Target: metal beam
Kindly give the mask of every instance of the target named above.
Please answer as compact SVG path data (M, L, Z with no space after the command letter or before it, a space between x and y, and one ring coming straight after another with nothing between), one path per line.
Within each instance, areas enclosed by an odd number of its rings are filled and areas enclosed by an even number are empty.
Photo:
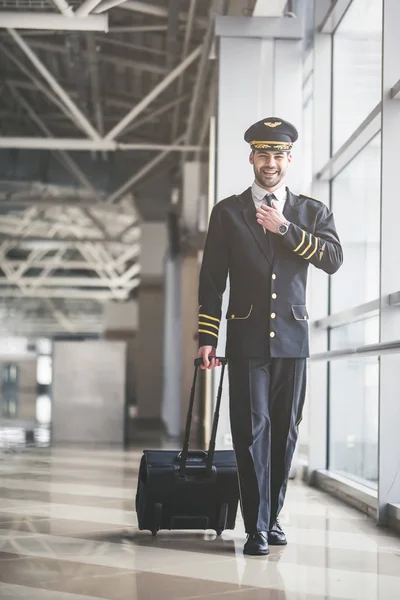
M123 8L133 11L158 17L167 18L168 16L168 9L164 7L154 5L147 2L128 0Z
M106 62L139 70L151 72L160 75L164 75L167 73L167 69L163 66L156 64L153 62L140 61L124 56L109 54L102 52L98 54L98 58ZM49 52L55 52L67 55L68 49L63 45L56 43L48 42L40 40L34 40L30 42L30 47L35 49L46 50ZM84 56L88 56L88 52L84 52Z
M135 174L126 182L119 188L107 198L106 202L110 204L114 203L119 199L127 192L143 177L150 171L151 171L170 154L170 150L166 150L157 155L157 156L147 163ZM179 137L175 143L180 143L184 136Z
M214 36L214 18L211 18L209 25L205 34L201 50L201 57L198 66L196 81L193 90L192 102L191 103L185 138L186 143L193 139L195 126L203 93L208 72L210 67L209 54ZM223 8L220 2L220 9Z
M187 26L185 28L185 33L181 57L182 62L188 54L190 40L192 34L196 9L196 0L190 0L190 4L189 9ZM178 132L179 120L179 104L175 108L172 120L171 133L171 139L175 138ZM178 78L177 91L177 96L180 97L184 88L184 73Z
M104 278L110 282L117 279L118 278L118 274L113 267L103 261L100 252L100 248L92 245L78 245L77 247L86 260L97 260L102 262L102 266L98 269L96 271L100 279ZM109 283L108 288L112 290L115 296L115 287Z
M85 0L80 7L78 7L75 13L76 18L77 17L87 17L92 10L102 1L100 0Z
M58 270L69 270L71 269L81 271L91 271L104 268L104 264L103 263L88 261L86 259L81 261L75 260L65 260L63 259L57 267ZM31 268L37 268L44 269L50 266L54 267L54 263L50 263L51 258L44 258L39 260L33 260L29 263ZM7 264L14 269L16 269L26 264L26 260L13 260L7 259Z
M65 151L59 150L54 150L54 153L60 162L75 179L80 184L94 194L96 193L95 189L85 174ZM46 134L48 138L52 138L53 134L38 116L21 94L12 84L9 84L9 88L17 100L25 109L32 120L42 132Z
M169 152L203 151L204 150L201 146L195 145L187 146L189 145L175 144L151 144L129 143L124 143L120 142L122 143L117 143L117 149L120 150L127 150L125 151L134 150L146 151L159 150L165 150Z
M128 26L112 26L109 28L109 32L112 33L137 32L163 32L167 30L167 25L130 25Z
M56 80L47 68L31 49L28 45L16 31L9 29L8 32L17 44L23 51L32 63L46 80L55 93L58 95L67 107L70 112L78 121L89 136L90 138L99 140L100 136L96 130L92 126L89 121ZM60 17L66 20L64 17Z
M1 12L1 27L15 29L57 30L80 31L99 31L108 32L108 15L100 15L88 16L84 18L65 18L65 16L52 13L28 12Z
M28 89L36 92L38 88L49 97L49 100L57 104L67 117L75 122L73 118L66 108L57 97L52 94L43 84L40 88L35 82L35 85L32 84L23 80L11 78L6 79L18 87ZM108 105L112 106L116 106L120 108L132 108L132 100L125 99L122 97L108 95L103 93L102 96ZM71 97L76 97L77 95L76 91L72 88L65 86L65 88ZM0 48L2 51L6 48L0 43ZM34 76L31 76L32 81L35 80L39 82ZM115 115L114 118L119 119ZM77 123L74 124L78 125L80 127Z
M82 200L70 199L60 200L58 197L53 199L47 199L31 196L33 197L18 198L7 200L0 200L0 209L2 210L7 209L11 211L17 211L27 207L54 208L87 208L99 210L112 214L117 215L121 214L119 208L108 205L95 199L93 200ZM131 217L128 214L124 216Z
M159 6L145 2L137 1L133 0L129 0L119 7L122 9L131 10L129 11L138 12L150 15L167 19L168 17L168 8ZM199 17L196 20L197 26L205 28L208 23L208 19ZM179 13L179 19L184 22L187 22L189 16L185 13Z
M140 52L147 52L161 56L165 56L166 52L162 50L157 49L150 46L142 46L123 41L110 37L110 35L106 36L95 35L95 39L97 43L103 44L103 43L112 45L126 49L132 50Z
M102 0L100 4L93 10L93 13L98 14L103 13L112 8L120 5L126 2L128 0Z
M21 277L18 282L8 278L0 277L0 287L10 286L10 283L16 284L22 283L25 290L32 286L32 288L63 287L72 287L79 288L83 287L94 288L92 287L123 288L128 287L132 279L122 276L118 279L91 277L80 277L56 276L48 277L47 275L43 277ZM132 276L137 275L140 271L140 265L134 265L135 269L132 269ZM57 268L56 263L48 267L52 270Z
M136 244L131 245L131 247L119 254L119 255L115 260L114 265L117 270L124 267L125 263L135 258L140 255L140 244L136 243Z
M63 102L46 87L39 79L35 77L25 65L18 59L2 44L0 44L0 51L4 54L32 81L34 85L23 82L15 81L11 81L18 86L26 86L30 85L30 89L41 91L44 95L62 111L68 119L72 121L80 129L82 129L81 125L69 111Z
M105 136L105 140L112 140L124 130L131 121L135 118L165 89L189 66L197 59L201 51L201 47L197 47L193 52L170 73L140 102Z
M98 56L96 50L96 43L94 33L86 33L86 40L88 52L88 60L92 105L96 126L101 136L104 136L104 119L102 107L102 103L99 71Z
M77 331L76 325L61 311L58 309L50 298L45 298L45 302L48 307L53 315L56 321L68 332L73 333Z
M79 239L71 237L65 237L61 238L40 236L29 236L13 235L0 232L0 242L7 242L7 241L20 244L23 243L36 243L44 247L50 247L66 245L71 246L81 243L108 244L116 244L124 246L128 246L132 243L123 240L110 238L106 239L102 238L91 238Z
M186 94L175 99L161 107L148 114L148 116L144 117L128 126L124 133L126 135L131 132L148 122L151 122L155 120L163 114L175 107L179 113L179 105L190 98L190 94Z
M24 292L28 285L30 289L39 287L45 282L52 272L57 269L57 265L61 262L66 252L66 248L62 249L60 248L53 257L52 256L47 267L43 269L39 276L34 278L35 281L31 281L29 277L21 278L18 283L20 286L24 286Z
M67 3L66 0L52 0L53 4L60 10L60 12L68 18L73 18L74 16L73 10L71 6L68 5L68 1Z
M148 151L165 150L169 152L175 152L198 151L203 149L197 145L167 144L127 143L117 142L105 139L96 141L91 140L64 138L57 138L29 137L24 138L14 137L0 137L0 148L19 148L45 150L105 151L113 151L117 150L132 151Z
M0 297L15 298L21 298L32 297L36 298L85 299L103 301L111 300L115 299L115 293L109 290L84 290L76 288L49 288L43 289L39 288L30 290L29 287L24 294L21 290L17 288L13 289L0 287ZM121 300L126 299L129 292L126 288L121 290L115 290L115 292ZM130 282L129 291L140 284L140 279L138 278Z
M168 0L168 28L166 36L165 49L166 49L165 64L168 71L171 71L176 65L178 57L178 37L179 31L178 12L181 4L181 0ZM168 94L174 94L175 96L176 90L170 89Z
M316 178L325 181L333 179L366 145L381 129L382 109L382 102L380 102L350 137L335 153L320 171L316 174Z

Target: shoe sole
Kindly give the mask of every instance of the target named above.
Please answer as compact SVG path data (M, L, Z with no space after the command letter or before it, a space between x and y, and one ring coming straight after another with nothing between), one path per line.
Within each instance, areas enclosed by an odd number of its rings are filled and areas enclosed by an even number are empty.
M243 554L245 555L256 556L265 556L269 554L270 552L269 548L268 550L264 551L253 552L245 550L243 550Z
M277 542L279 541L268 541L269 545L272 546L283 546L287 545L287 541Z

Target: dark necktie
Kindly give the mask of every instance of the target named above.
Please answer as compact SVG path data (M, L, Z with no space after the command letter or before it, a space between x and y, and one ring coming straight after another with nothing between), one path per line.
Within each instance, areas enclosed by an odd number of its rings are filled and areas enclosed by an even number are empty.
M277 199L273 193L267 193L263 199L265 204L267 204L267 206L272 207L272 201Z

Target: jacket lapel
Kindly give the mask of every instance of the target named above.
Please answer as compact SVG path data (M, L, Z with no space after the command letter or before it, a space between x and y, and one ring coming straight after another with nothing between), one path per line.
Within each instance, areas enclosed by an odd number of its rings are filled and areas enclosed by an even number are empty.
M273 254L270 240L268 235L264 231L262 226L256 222L256 211L251 192L251 188L249 188L241 194L240 198L245 207L242 210L243 216L246 223L265 257L270 264L272 264Z

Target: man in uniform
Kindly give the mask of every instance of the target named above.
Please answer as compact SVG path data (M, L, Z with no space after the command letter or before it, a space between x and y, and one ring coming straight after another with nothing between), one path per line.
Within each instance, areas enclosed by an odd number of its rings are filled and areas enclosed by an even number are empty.
M246 132L244 138L251 145L250 162L253 166L255 177L252 187L240 194L223 200L214 207L210 220L199 281L199 357L203 358L203 369L218 366L218 361L209 357L215 356L221 315L221 304L228 274L230 281L226 354L229 360L230 414L233 444L236 455L242 510L247 537L244 554L264 555L269 553L268 545L285 545L287 541L278 519L284 500L289 472L295 446L304 403L306 382L306 359L309 355L308 316L306 305L306 285L308 268L311 264L329 274L335 273L342 264L342 250L331 211L322 203L309 197L295 195L284 185L285 174L292 159L291 149L298 136L296 128L281 118L269 117L254 124Z

